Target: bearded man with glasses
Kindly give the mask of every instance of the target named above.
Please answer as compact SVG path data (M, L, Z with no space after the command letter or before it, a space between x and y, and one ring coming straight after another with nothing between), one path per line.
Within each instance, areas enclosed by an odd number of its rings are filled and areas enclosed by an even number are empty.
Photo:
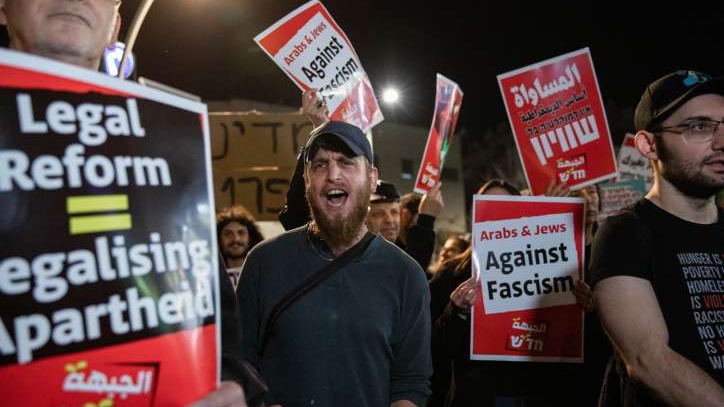
M644 199L604 222L593 243L591 269L594 285L594 300L602 323L616 351L616 358L609 365L608 383L604 384L601 401L607 406L724 406L724 237L724 212L715 205L715 194L724 188L724 136L721 124L724 119L724 77L714 78L696 71L679 71L658 79L647 87L635 111L636 146L640 153L651 161L654 172L654 185Z

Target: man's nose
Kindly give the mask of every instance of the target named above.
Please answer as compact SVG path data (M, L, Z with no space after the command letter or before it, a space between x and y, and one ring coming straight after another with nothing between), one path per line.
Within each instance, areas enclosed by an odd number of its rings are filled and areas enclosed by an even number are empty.
M328 166L327 175L328 180L332 180L332 181L340 179L341 175L341 169L335 162L331 162Z

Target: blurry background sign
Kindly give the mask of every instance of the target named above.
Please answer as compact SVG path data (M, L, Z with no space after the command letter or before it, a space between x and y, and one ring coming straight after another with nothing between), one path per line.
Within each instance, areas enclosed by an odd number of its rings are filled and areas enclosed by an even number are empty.
M296 113L261 113L257 111L245 112L213 112L209 113L212 161L215 191L215 202L217 209L238 204L244 205L254 216L257 220L277 220L277 214L283 207L289 183L295 167L298 152L305 145L312 127L304 115Z
M273 210L282 208L288 187L279 183L280 178L290 179L296 162L296 151L304 146L312 126L299 112L299 106L271 104L249 99L235 99L231 100L207 101L209 111L215 190L215 205L219 209L230 205L233 195L235 204L245 205L256 218L266 237L273 236L283 231ZM382 179L395 184L401 193L412 192L429 131L429 127L413 126L384 121L372 129L374 161ZM453 142L446 156L445 167L441 173L445 208L434 224L441 244L449 234L465 233L470 227L467 223L470 217L465 208L465 202L470 197L464 193L461 143ZM519 165L514 147L510 157Z

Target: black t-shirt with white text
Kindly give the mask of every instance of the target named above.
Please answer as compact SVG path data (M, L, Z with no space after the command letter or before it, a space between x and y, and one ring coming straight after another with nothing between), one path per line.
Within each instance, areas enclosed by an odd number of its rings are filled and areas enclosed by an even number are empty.
M645 199L605 220L593 243L591 264L592 284L612 276L632 276L648 280L652 285L667 326L669 337L669 347L698 366L724 387L724 211L719 210L718 222L713 224L698 224L686 221L671 214ZM638 402L630 400L635 405L656 405L648 395L639 391L635 397Z

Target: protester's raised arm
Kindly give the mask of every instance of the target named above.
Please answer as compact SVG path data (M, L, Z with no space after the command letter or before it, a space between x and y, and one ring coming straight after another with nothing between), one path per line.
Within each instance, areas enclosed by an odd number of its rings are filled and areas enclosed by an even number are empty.
M329 121L329 109L319 97L317 91L309 89L302 93L302 111L309 119L315 128Z
M441 182L438 182L429 192L422 197L418 210L418 213L428 215L437 218L441 212L444 207L444 201L442 196L441 187Z
M617 276L604 279L597 284L594 291L595 306L598 311L600 319L625 364L628 376L650 388L656 396L668 405L690 407L721 406L724 399L724 391L718 384L696 365L671 349L668 345L669 334L654 291L649 281L641 278L626 276Z

